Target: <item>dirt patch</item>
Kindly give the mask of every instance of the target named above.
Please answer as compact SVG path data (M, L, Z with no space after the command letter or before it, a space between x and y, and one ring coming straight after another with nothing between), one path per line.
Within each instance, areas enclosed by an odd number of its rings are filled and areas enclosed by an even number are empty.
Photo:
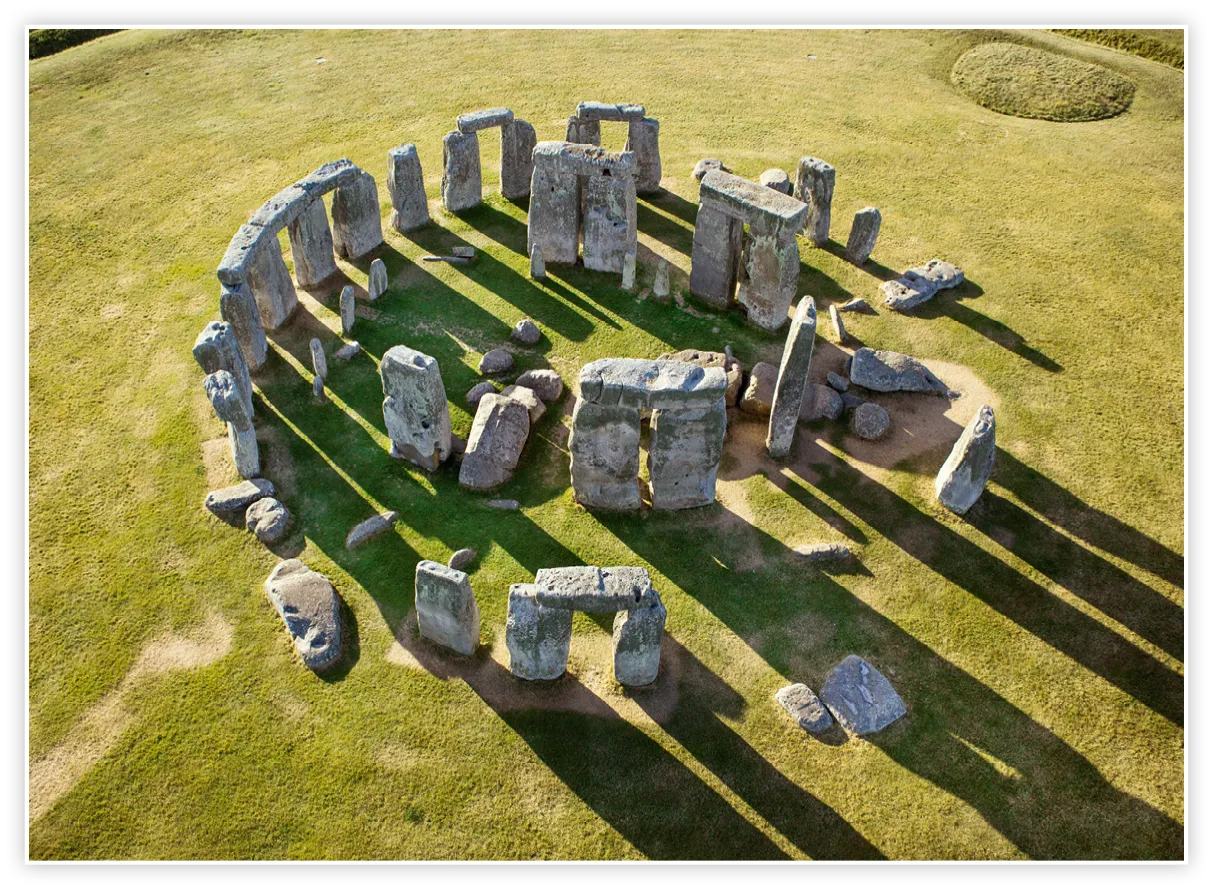
M100 317L105 320L113 320L122 317L125 311L125 304L111 304L104 307L100 310Z

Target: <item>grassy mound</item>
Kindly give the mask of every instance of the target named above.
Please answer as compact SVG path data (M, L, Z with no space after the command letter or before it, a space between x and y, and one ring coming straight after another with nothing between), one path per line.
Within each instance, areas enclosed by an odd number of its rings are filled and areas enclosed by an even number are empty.
M1013 116L1068 122L1092 121L1113 117L1129 108L1135 91L1133 82L1109 69L1040 50L1009 43L987 43L976 47L959 58L952 69L952 81L968 96L989 109Z
M1058 33L1081 40L1121 50L1180 70L1184 70L1184 46L1182 30L1147 29L1143 31L1116 29L1054 29Z

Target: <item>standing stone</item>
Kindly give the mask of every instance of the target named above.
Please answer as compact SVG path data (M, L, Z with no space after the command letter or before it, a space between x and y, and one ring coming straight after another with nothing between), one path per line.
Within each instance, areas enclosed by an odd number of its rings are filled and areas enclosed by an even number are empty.
M355 290L353 285L347 285L342 289L339 299L339 309L342 335L347 336L351 333L356 317L356 309Z
M338 597L332 584L326 577L311 569L299 559L290 559L279 562L265 582L266 595L282 619L298 653L306 666L315 671L321 671L335 663L341 655L341 626Z
M646 118L628 120L628 135L624 150L635 152L637 160L637 171L635 175L635 189L640 194L650 194L659 191L662 171L659 143L659 120Z
M429 560L422 560L417 564L415 574L415 603L420 636L465 655L472 655L479 644L480 628L480 615L475 597L466 573Z
M441 188L444 205L448 211L454 213L470 209L480 204L482 199L481 168L478 134L474 132L466 134L451 130L443 139L443 170Z
M792 195L792 183L790 178L784 170L777 168L773 168L765 171L759 176L759 183L764 186L772 189L786 195Z
M546 278L546 270L542 250L539 244L535 244L531 247L530 254L530 275L532 279L538 280L542 280Z
M785 343L774 390L766 445L771 457L784 458L790 450L800 413L814 346L816 326L816 310L812 296L805 296L798 305L793 317Z
M745 309L750 322L767 330L777 330L786 322L788 310L794 297L799 275L800 259L794 235L783 237L751 233L747 236L740 269L740 281L736 301Z
M294 284L282 256L281 247L277 237L266 235L261 238L256 247L248 272L249 286L256 301L264 328L270 330L276 330L284 325L299 304Z
M962 515L968 511L981 495L991 475L995 459L995 418L991 406L983 405L968 423L936 476L935 489L937 499L951 511Z
M537 599L538 586L534 584L513 584L510 588L507 610L506 629L506 643L509 654L509 670L516 676L526 680L542 680L557 679L565 672L571 638L572 610L541 605Z
M713 208L701 204L697 213L692 246L690 289L692 294L715 308L728 309L735 297L744 230L744 223Z
M287 225L296 280L299 287L306 288L314 287L337 271L334 253L334 242L324 203L319 197L312 201L302 213Z
M574 115L568 119L566 130L566 142L577 144L601 145L601 131L599 119L582 119Z
M229 372L233 377L239 389L244 409L248 417L254 417L251 380L248 368L233 327L225 322L211 322L200 333L193 348L193 355L205 374L212 374L221 370Z
M830 217L835 181L835 168L824 161L810 157L802 157L798 165L794 196L808 205L809 209L804 231L811 241L818 246L824 246L829 240Z
M775 388L780 370L767 362L758 362L752 368L744 391L739 402L739 407L743 412L760 416L769 416L773 405Z
M867 207L856 213L848 240L845 253L848 260L858 266L862 266L867 260L875 247L882 220L881 212L875 207Z
M585 185L585 208L583 218L583 263L585 268L593 271L622 272L625 255L629 250L635 250L637 245L636 200L636 183L632 176L604 169L598 174L587 177Z
M837 305L831 304L829 308L829 312L832 324L839 344L844 344L848 335L841 317Z
M907 713L904 704L887 679L865 660L855 655L849 655L829 672L821 688L820 698L843 728L850 733L860 735L877 732Z
M383 260L377 258L372 262L369 270L368 287L368 293L370 301L375 301L387 290L388 284L387 270Z
M882 437L887 431L890 421L887 411L881 406L871 402L866 402L859 405L854 411L851 418L851 428L856 435L866 440L876 440Z
M220 298L220 317L232 326L249 370L255 372L263 366L267 358L268 348L264 327L256 302L249 287L245 285L230 286L222 284Z
M325 378L315 374L313 381L312 387L313 395L313 400L318 404L322 405L328 402L325 386Z
M634 288L635 282L637 255L636 248L634 247L625 252L622 273L621 288L629 291Z
M653 294L655 298L663 302L668 300L670 295L669 269L668 262L664 259L659 259L657 265L653 285Z
M667 408L653 410L650 422L650 437L648 463L653 509L682 509L708 505L714 502L718 466L723 453L723 445L727 422L726 406L722 391L720 399L709 407Z
M259 451L251 415L246 412L238 385L232 375L226 370L220 370L207 376L204 381L204 388L217 416L228 425L229 439L236 470L242 478L251 479L260 477Z
M529 196L533 171L533 151L537 143L535 130L528 122L515 118L511 123L503 124L501 128L501 165L500 170L501 194L508 199L515 200Z
M391 347L379 364L385 398L383 405L385 425L392 442L392 454L429 470L436 469L451 453L451 430L449 410L438 364L434 358L402 345Z
M530 417L527 407L522 402L504 395L489 393L480 398L459 473L459 484L473 490L489 490L511 479L530 431Z
M616 613L613 629L613 659L614 675L617 682L625 686L645 686L654 682L658 676L660 660L660 648L667 616L666 609L655 593L651 604L628 610L622 610Z
M571 457L571 477L575 500L588 507L621 510L639 509L641 503L639 485L640 412L634 407L603 406L579 399L574 407L568 444Z
M801 728L812 733L821 733L833 725L833 720L828 710L807 685L798 683L780 689L775 696L776 700L787 713L793 717Z
M346 259L356 259L364 256L383 242L381 218L377 187L374 178L363 170L350 184L340 187L334 192L332 202L333 232L334 247L337 254Z
M323 380L327 380L328 372L326 356L321 341L317 338L312 338L310 342L310 350L314 373L315 375Z
M391 226L402 233L411 232L429 223L430 218L422 170L415 145L410 143L395 147L388 152L388 165L387 184L393 209L390 220Z
M542 257L545 262L572 264L576 262L579 248L581 215L579 177L559 169L556 165L545 163L534 165L528 210L527 237L527 250L532 256L536 246L542 247Z

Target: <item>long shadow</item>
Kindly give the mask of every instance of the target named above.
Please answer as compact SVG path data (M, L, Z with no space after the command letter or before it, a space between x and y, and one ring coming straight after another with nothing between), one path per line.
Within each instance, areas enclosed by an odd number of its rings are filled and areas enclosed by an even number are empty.
M885 265L870 257L861 265L856 267L882 281L894 280L903 274ZM850 260L846 255L845 244L832 239L820 248L850 264Z
M672 248L685 256L690 257L693 241L693 229L688 229L684 226L656 212L643 203L637 203L637 230Z
M1058 373L1064 370L1063 366L1039 350L1026 343L1023 337L1003 323L987 316L958 301L980 295L981 289L967 280L956 288L944 291L928 302L911 311L922 318L947 317L964 325L994 343L1050 373Z
M819 307L819 313L826 309L829 304L845 302L853 298L853 294L824 272L807 264L801 259L797 294L812 294Z
M638 212L641 204L646 204L664 211L688 224L693 228L695 224L699 206L697 202L689 201L674 192L663 189L659 192L649 195L638 196Z
M483 203L471 210L459 214L459 218L476 230L507 248L523 256L527 256L527 225L525 218L520 220L488 203ZM525 210L529 210L529 198L510 203Z

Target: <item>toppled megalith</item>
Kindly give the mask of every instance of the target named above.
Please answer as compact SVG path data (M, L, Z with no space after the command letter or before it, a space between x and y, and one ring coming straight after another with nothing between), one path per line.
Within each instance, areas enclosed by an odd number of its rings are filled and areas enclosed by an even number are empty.
M350 183L337 188L332 198L333 238L334 250L340 256L347 259L356 259L364 256L383 242L382 226L377 188L374 178L368 173L360 171L358 176Z
M890 351L878 351L863 346L854 353L851 361L850 382L877 392L938 392L950 397L952 391L920 361L910 356Z
M210 322L197 337L193 350L193 355L205 374L211 374L221 370L229 372L238 386L245 412L250 419L254 416L251 379L246 361L232 326L225 322Z
M847 732L860 735L876 732L886 727L906 713L904 704L887 679L869 663L855 655L849 655L829 672L821 688L820 697L838 722Z
M415 602L420 636L465 655L472 655L479 643L480 627L480 615L475 597L466 573L429 560L422 560L417 565L415 573Z
M964 272L953 264L937 259L933 259L925 265L908 270L901 278L883 283L880 288L885 295L884 304L897 311L907 311L932 298L941 290L955 287L964 282Z
M306 666L315 671L321 671L335 663L341 656L341 624L337 594L331 582L323 575L311 569L299 559L290 559L279 562L265 582L266 595L282 619L298 653Z
M438 363L434 358L399 344L384 354L380 364L380 371L385 398L383 406L385 424L392 441L392 456L408 460L428 470L434 470L449 457L451 449L451 428L449 411Z
M387 185L393 210L390 219L391 226L402 233L411 232L429 223L430 218L421 165L415 144L410 143L394 147L388 151L388 164Z
M537 600L538 584L513 584L510 588L508 601L505 638L509 656L509 669L514 675L527 680L546 680L560 678L566 668L571 637L572 611L564 608L544 606Z
M773 397L766 444L771 457L784 458L790 450L800 414L814 347L817 314L813 297L805 296L798 305L791 322L780 364Z
M511 478L516 468L530 431L530 416L527 406L521 401L503 394L489 393L480 398L459 473L459 485L475 490L488 490L504 483Z
M227 370L220 370L207 376L204 381L204 389L218 418L227 424L233 460L238 474L245 479L252 479L260 476L259 451L252 416L246 410L242 394L233 376Z
M936 496L940 503L955 513L964 514L970 509L983 492L992 472L996 452L994 411L989 405L983 405L973 416L954 445L952 450L936 476L935 485Z
M816 246L822 246L829 242L831 207L835 183L835 167L822 160L810 157L803 157L799 160L793 195L809 206L804 225L804 232Z

